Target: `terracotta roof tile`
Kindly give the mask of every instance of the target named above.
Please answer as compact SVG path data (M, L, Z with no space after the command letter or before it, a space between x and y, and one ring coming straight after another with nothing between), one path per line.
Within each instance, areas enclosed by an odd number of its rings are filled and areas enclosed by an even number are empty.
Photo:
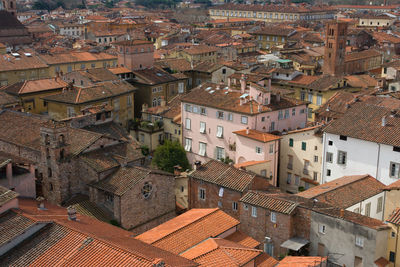
M346 176L333 180L333 181L316 186L297 194L299 196L311 199L316 199L328 203L332 206L345 209L363 201L382 192L385 187L386 186L370 175L355 175L353 176Z
M240 231L235 231L235 232L228 236L223 239L225 239L239 244L246 247L253 248L257 248L261 243L249 236Z
M2 186L0 186L0 207L4 205L10 201L18 197L19 194L17 192L10 190L9 189ZM1 166L1 162L0 164Z
M342 135L363 140L400 147L400 118L396 116L392 117L391 109L374 105L369 105L362 103L355 103L341 118L335 120L324 129L325 132L333 134ZM387 118L386 126L381 125L383 116Z
M364 59L374 57L382 56L380 52L376 50L372 49L368 50L366 50L359 52L355 52L345 55L345 62L348 62L356 60Z
M277 266L278 267L314 267L325 266L324 263L326 264L327 262L327 257L299 256L286 256L285 258L281 260Z
M388 219L385 221L392 223L396 225L400 225L400 208L396 208L392 213Z
M245 128L244 130L236 131L232 133L255 140L265 143L278 140L281 139L281 138L282 137L271 134L262 132L255 130L249 130L249 131L248 135Z
M0 215L0 246L2 246L14 239L16 237L23 233L28 229L35 224L35 221L23 216L19 216L19 215L13 212L9 211L6 212Z
M250 186L257 175L256 174L237 169L231 165L225 164L219 161L211 160L204 164L196 170L189 174L189 177L211 183L240 192L245 192Z
M286 214L290 214L294 211L298 204L292 201L280 198L278 194L272 194L256 191L249 191L239 200L242 202L252 205L257 206L277 212Z
M37 266L62 265L62 263L69 266L153 266L153 263L161 259L165 261L166 266L196 266L197 264L189 260L135 239L130 232L114 226L80 214L77 214L78 221L69 221L66 209L45 202L46 210L37 210L36 200L20 199L20 208L22 215L28 217L37 222L54 222L46 226L50 228L38 234L40 235L30 239L17 249L13 251L7 259L10 263L4 265L18 265L27 266L30 262L37 263ZM11 262L15 262L20 264L11 264ZM50 263L56 261L55 265Z
M252 249L245 247L233 242L227 240L216 238L211 238L181 254L182 256L195 261L201 265L199 266L213 266L217 267L222 266L242 266L248 263L253 260L263 252L260 250Z
M159 84L176 81L178 79L173 76L167 72L157 68L149 68L151 69L146 69L133 71L133 72L135 76L135 81L139 83L152 85Z
M263 253L257 257L255 261L255 266L260 267L275 267L279 262L279 261L275 259L271 256L266 253Z
M217 208L215 209L192 209L183 214L164 223L136 237L138 239L142 241L165 250L178 254L188 249L210 237L215 237L238 225L240 222Z

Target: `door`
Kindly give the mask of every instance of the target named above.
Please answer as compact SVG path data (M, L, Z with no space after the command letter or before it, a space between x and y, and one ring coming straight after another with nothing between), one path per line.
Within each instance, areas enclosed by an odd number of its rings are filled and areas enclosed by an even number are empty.
M362 259L363 258L355 256L354 266L357 267L361 267L363 266Z

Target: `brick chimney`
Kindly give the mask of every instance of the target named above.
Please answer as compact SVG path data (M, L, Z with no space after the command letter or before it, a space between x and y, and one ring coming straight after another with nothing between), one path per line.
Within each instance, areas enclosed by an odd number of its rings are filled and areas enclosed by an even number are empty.
M241 92L242 94L245 93L246 85L247 85L246 81L246 77L245 74L242 74L240 81L241 87Z

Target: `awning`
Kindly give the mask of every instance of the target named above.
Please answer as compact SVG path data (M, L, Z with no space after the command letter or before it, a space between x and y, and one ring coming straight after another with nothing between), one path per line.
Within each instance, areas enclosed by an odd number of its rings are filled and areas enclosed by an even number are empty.
M298 237L294 237L292 238L291 238L282 243L281 246L282 247L292 250L297 251L309 243L309 241L305 239Z
M279 59L275 61L279 62L277 63L287 63L292 62L292 60L286 59Z

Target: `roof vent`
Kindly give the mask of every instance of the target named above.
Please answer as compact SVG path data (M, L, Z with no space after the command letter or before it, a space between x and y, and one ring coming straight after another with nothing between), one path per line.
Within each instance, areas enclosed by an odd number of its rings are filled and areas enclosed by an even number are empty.
M30 53L25 53L23 54L27 57L32 57L32 54Z
M204 90L208 91L212 89L212 87L208 87Z
M208 93L212 94L216 91L214 90L212 90Z
M12 56L16 57L20 57L20 54L18 53L11 53Z
M164 75L161 73L156 73L157 76L162 77Z
M386 123L386 117L384 117L386 116L382 117L381 125L382 127L386 126L387 121Z

